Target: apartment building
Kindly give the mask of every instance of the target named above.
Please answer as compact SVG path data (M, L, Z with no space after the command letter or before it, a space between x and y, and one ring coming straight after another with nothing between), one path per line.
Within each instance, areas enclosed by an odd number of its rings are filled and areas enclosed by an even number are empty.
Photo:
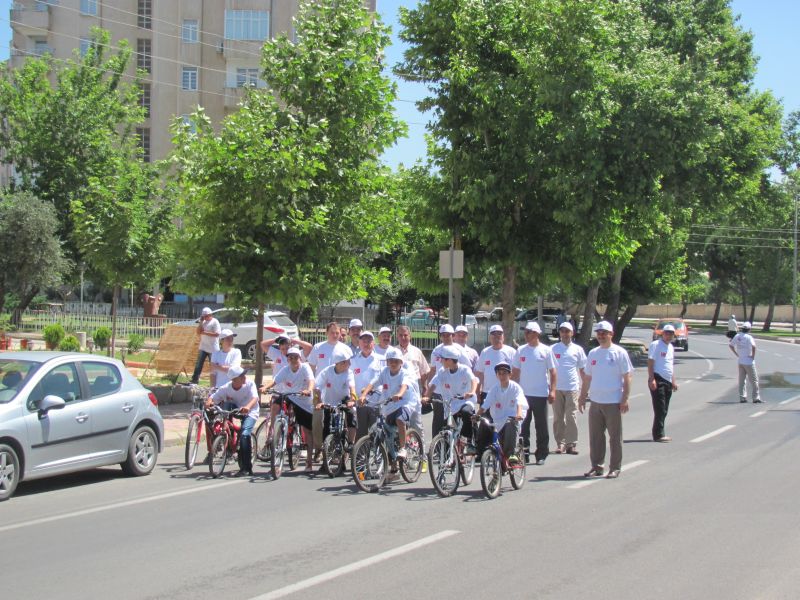
M110 31L113 45L126 38L135 52L131 76L137 67L147 73L142 82L142 102L148 116L139 131L146 159L157 160L165 157L171 149L170 124L176 115L190 115L199 104L215 123L236 109L246 85L263 85L259 78L260 50L264 41L285 32L292 36L292 21L300 3L308 0L15 0L10 11L12 33L10 68L17 68L27 57L49 54L58 59L71 58L76 50L82 53L89 48L91 27L100 27ZM368 7L374 12L377 0L366 0Z

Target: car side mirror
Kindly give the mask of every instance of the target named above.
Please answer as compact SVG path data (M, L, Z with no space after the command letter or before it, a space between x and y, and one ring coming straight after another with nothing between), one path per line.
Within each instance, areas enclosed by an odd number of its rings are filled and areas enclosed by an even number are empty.
M38 413L39 419L45 418L50 410L54 410L63 409L66 404L65 400L55 395L46 395L38 404Z

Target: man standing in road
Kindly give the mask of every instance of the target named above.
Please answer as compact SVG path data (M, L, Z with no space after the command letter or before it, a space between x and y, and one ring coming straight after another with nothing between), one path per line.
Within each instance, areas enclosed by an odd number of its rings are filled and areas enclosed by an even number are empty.
M464 325L458 325L455 329L454 337L455 343L461 346L471 363L471 368L474 372L476 365L477 367L478 354L475 349L468 345L468 337L469 333L468 328Z
M526 343L517 350L512 362L512 379L521 385L530 409L522 424L522 435L526 462L528 462L530 453L530 436L531 420L534 422L536 438L535 460L537 465L543 465L549 452L548 413L548 403L554 403L557 380L556 364L550 347L540 342L541 328L537 322L528 322L525 328Z
M747 403L747 388L749 387L751 391L750 393L753 403L761 403L758 376L755 363L756 345L755 340L750 334L751 325L748 321L741 325L741 332L737 333L731 341L729 345L730 349L738 358L739 397L741 403Z
M481 401L485 398L487 393L499 382L495 374L495 367L498 363L503 362L510 364L512 363L516 352L512 347L504 344L504 333L501 325L495 324L489 328L490 345L484 348L479 357L477 365L475 370L480 382L480 397Z
M620 346L612 343L613 326L608 321L601 321L595 327L596 336L599 346L589 352L583 384L579 400L579 410L584 413L587 396L591 396L591 405L589 413L589 429L591 469L585 473L585 477L598 477L603 475L606 450L606 430L608 431L610 451L609 471L606 477L610 479L617 478L621 472L622 450L622 415L628 412L630 391L633 368L626 350Z
M734 314L733 313L728 321L727 330L726 334L729 339L733 339L733 337L737 334L738 330L738 325Z
M199 351L194 371L191 380L192 383L197 384L201 375L204 364L207 359L210 361L213 353L219 350L219 337L221 330L219 322L212 314L212 310L208 307L204 307L201 312L201 317L197 329L197 333L200 334Z
M554 419L553 430L556 445L555 454L578 454L577 445L578 432L577 425L578 400L581 388L581 383L584 376L587 357L582 347L572 342L574 332L572 324L565 320L559 326L560 341L553 345L551 349L556 363L557 375L556 391L553 406Z
M674 349L672 343L675 333L674 325L668 324L662 328L662 337L652 342L649 347L647 364L648 368L648 386L651 394L654 416L652 430L653 440L659 442L670 442L671 438L665 435L665 421L669 407L672 392L678 390L678 386L675 381L674 370Z

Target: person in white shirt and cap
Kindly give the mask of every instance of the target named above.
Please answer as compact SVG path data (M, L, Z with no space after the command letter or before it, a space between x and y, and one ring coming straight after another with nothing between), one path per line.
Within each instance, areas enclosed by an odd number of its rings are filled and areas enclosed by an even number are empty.
M459 353L459 357L458 362L471 368L471 362L461 346L455 343L454 338L454 328L449 324L442 324L439 329L439 334L441 343L435 347L431 354L430 370L427 374L426 381L426 388L443 365L442 352L445 347L453 349ZM444 412L441 403L433 402L432 434L431 439L439 433L444 425ZM423 393L427 397L438 397L427 390Z
M728 321L726 334L729 339L732 339L738 332L738 326L737 321L734 314L732 314Z
M363 331L363 324L361 320L356 318L352 318L349 323L348 334L350 339L349 346L354 354L355 356L360 350L360 337Z
M489 327L489 337L490 345L483 349L479 356L475 370L475 372L480 382L480 399L483 400L487 394L498 382L494 368L498 363L503 362L511 364L516 353L514 349L504 343L504 332L501 325L496 324Z
M579 410L583 414L587 397L591 396L591 405L589 413L589 428L591 469L584 474L585 478L603 476L606 451L606 431L608 431L610 451L609 473L605 476L610 479L617 478L621 472L622 450L622 415L628 412L633 367L626 350L620 346L612 343L613 325L607 321L600 321L595 327L595 333L599 346L590 351L588 355L583 385L579 399Z
M234 347L234 339L236 335L231 329L223 329L220 333L219 337L220 349L215 352L211 355L211 364L212 368L211 377L211 383L212 387L221 387L229 381L228 370L232 367L237 366L241 366L242 356L240 349Z
M356 424L355 404L357 397L353 373L350 369L353 354L347 346L342 345L334 350L332 357L332 363L317 375L315 383L315 409L323 413L323 423L322 440L330 433L330 421L333 407L342 404L346 406L345 418L350 444L355 441L357 422Z
M753 403L761 403L758 376L755 363L756 345L755 339L750 335L751 325L749 322L744 322L741 326L741 332L737 333L731 341L729 347L738 360L739 397L741 403L747 403L747 389L749 386L751 396Z
M383 367L381 357L374 352L374 335L369 331L363 331L359 339L360 349L351 360L351 369L353 373L356 393L359 397L367 387L378 375ZM367 404L360 404L356 407L357 425L357 439L367 434L370 426L376 421L379 411L375 401Z
M379 329L377 339L379 340L375 346L374 351L380 358L382 367L386 367L385 356L386 352L391 346L392 332L391 328L384 326Z
M478 416L488 413L493 429L498 433L503 452L510 464L515 465L520 463L522 458L516 454L516 447L520 429L520 424L524 419L528 410L528 405L522 387L517 383L511 380L511 365L507 362L501 361L494 366L498 383L490 389L482 405L478 407ZM490 431L486 432L485 422L480 422L476 433L478 456L482 453L488 443L491 443Z
M473 438L472 416L477 408L477 399L476 395L478 380L470 368L458 362L459 356L458 351L451 347L445 347L442 351L443 366L429 384L428 389L429 393L437 392L443 401L449 404L449 408L454 420L467 447L466 452L473 455L476 451Z
M464 352L465 352L471 363L471 369L474 371L477 364L478 354L475 349L468 345L469 328L464 325L458 325L454 331L454 337L455 343L461 346Z
M201 312L201 316L196 330L200 337L198 356L193 374L191 378L191 383L197 384L199 380L205 361L210 359L213 353L219 350L219 336L221 331L221 327L218 320L213 317L213 311L208 307L204 307Z
M587 357L582 347L572 341L574 331L573 326L569 321L563 321L559 326L560 341L551 347L552 353L556 363L557 378L555 399L553 405L554 420L553 429L556 446L555 454L578 454L577 446L578 434L577 420L578 400L585 370Z
M654 416L652 431L653 440L657 442L670 442L671 438L665 435L665 421L669 407L672 393L678 390L674 370L674 349L672 344L675 334L675 327L671 324L666 324L662 330L662 336L657 340L652 341L649 346L647 363L648 371L648 387L650 391L652 401Z

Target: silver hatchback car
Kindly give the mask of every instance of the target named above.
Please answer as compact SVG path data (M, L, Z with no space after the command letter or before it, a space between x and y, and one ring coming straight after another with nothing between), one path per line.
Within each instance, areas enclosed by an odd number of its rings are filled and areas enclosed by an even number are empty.
M126 474L134 476L147 475L154 469L163 441L163 423L155 396L141 385L118 360L95 355L55 352L13 352L0 354L0 502L11 497L20 481L35 479L118 463Z

